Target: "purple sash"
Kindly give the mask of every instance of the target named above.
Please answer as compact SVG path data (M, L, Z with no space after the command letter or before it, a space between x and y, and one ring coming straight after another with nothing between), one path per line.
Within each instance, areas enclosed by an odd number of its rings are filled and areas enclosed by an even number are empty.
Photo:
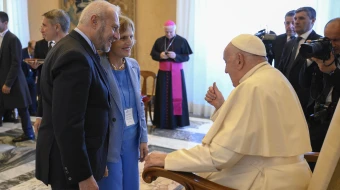
M162 71L171 71L172 81L172 94L173 100L172 98L173 108L174 115L182 115L182 84L181 77L182 63L168 62L160 62L160 68L158 68Z

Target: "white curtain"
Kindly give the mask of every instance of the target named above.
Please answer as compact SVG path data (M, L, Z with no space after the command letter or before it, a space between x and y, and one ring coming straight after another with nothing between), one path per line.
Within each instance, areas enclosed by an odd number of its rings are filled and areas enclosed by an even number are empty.
M0 10L5 12L7 13L9 17L9 21L8 26L9 30L19 38L23 47L27 47L30 36L29 27L28 15L27 0L0 0Z
M177 33L181 35L187 39L190 45L193 50L194 54L190 56L189 62L185 63L184 66L185 75L189 107L189 111L195 115L202 116L209 116L213 110L211 106L207 106L204 100L204 96L208 87L211 81L207 78L210 77L208 69L214 67L209 67L210 62L207 55L208 51L207 46L211 38L207 36L210 34L207 29L207 25L202 23L208 23L208 17L204 14L197 14L199 9L200 10L207 5L207 1L181 0L176 4L181 4L184 6L177 6Z
M224 49L231 39L241 33L248 33L253 34L262 29L272 30L277 34L281 34L285 32L283 21L286 12L305 6L310 6L316 9L317 15L317 20L313 29L318 33L323 35L323 28L329 19L340 16L340 0L287 0L283 1L261 0L239 0L235 1L223 0L177 0L177 33L187 39L193 50L194 54L190 56L190 61L184 64L184 68L187 91L188 96L189 110L193 115L209 117L214 110L213 107L206 103L204 99L206 92L215 81L225 98L229 95L233 88L230 78L224 73L225 65L223 58L223 53Z

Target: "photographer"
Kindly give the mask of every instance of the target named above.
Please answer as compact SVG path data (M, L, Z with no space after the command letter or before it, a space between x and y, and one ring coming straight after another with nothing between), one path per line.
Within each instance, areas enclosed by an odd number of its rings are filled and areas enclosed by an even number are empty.
M301 44L308 40L315 40L320 38L321 36L316 33L313 29L314 24L316 20L316 11L311 7L301 7L296 10L294 18L294 26L297 37L293 40L288 41L285 46L282 54L278 68L286 77L292 85L297 94L302 107L306 117L307 118L306 110L305 109L308 103L309 97L309 88L302 88L299 82L301 67L308 62L306 58L302 57L299 51Z
M336 106L340 96L340 68L339 64L340 58L339 56L340 52L340 18L336 18L329 21L326 25L324 30L324 34L326 38L321 41L311 42L307 42L306 46L310 46L312 51L311 60L314 61L303 65L300 74L300 85L305 88L310 88L310 97L307 106L306 113L309 117L307 119L309 127L312 147L313 151L320 151ZM300 50L301 54L305 50L303 46L301 46Z

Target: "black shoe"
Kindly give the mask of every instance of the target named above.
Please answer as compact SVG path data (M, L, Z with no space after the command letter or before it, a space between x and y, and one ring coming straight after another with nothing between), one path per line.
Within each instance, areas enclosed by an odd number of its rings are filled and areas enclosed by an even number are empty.
M12 140L12 142L16 143L14 142L20 142L30 140L34 140L35 139L34 135L28 136L25 135L25 134L21 134L23 135L17 137Z
M0 117L0 127L2 127L2 123L3 123L2 119Z

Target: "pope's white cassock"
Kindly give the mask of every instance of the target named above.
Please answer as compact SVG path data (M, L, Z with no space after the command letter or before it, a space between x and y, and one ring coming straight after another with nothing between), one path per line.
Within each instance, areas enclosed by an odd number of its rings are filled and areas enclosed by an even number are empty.
M264 61L253 68L240 80L240 84L233 90L228 98L219 109L215 111L211 118L214 122L211 128L203 140L202 144L187 150L179 150L169 154L165 160L165 169L169 170L194 172L212 181L231 188L242 190L303 190L307 189L311 174L309 167L303 156L304 153L311 151L308 129L307 124L296 93L288 81L281 73Z

